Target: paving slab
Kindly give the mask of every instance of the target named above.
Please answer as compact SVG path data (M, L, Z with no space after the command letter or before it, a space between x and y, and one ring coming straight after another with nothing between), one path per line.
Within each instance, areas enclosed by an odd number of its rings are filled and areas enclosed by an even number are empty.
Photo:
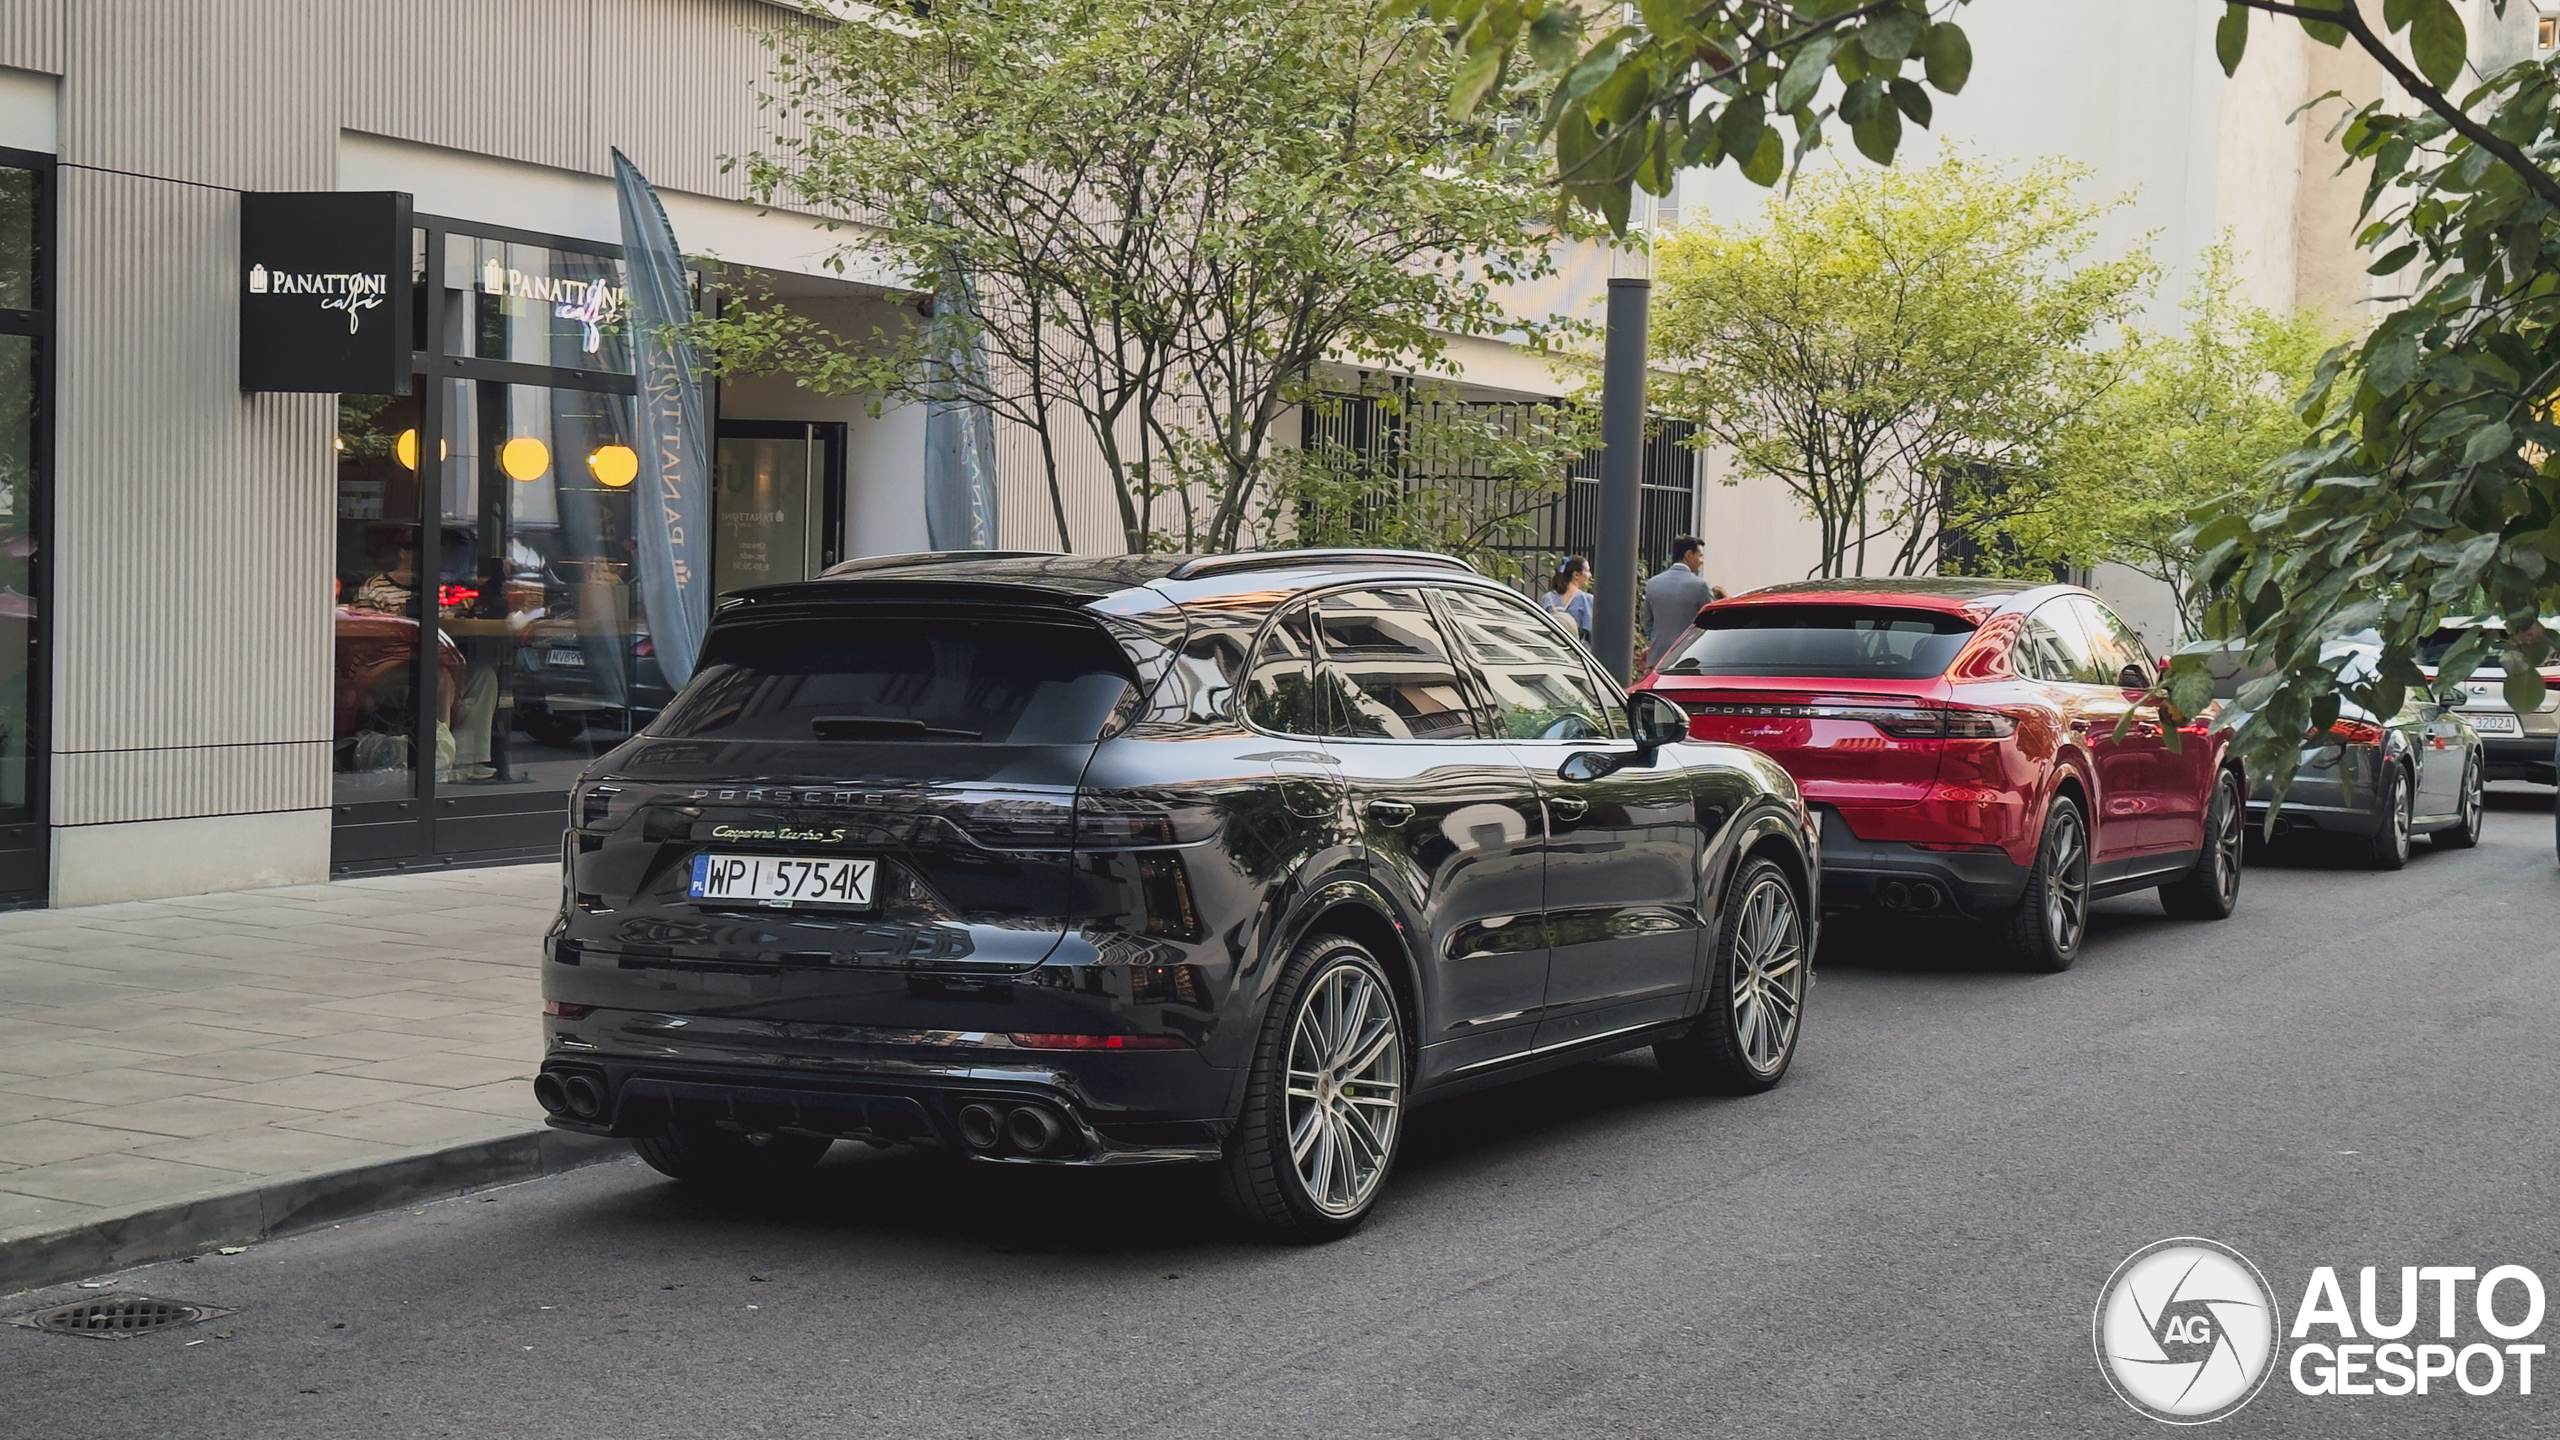
M555 867L538 864L411 875L68 910L0 913L0 1292L265 1236L381 1206L524 1178L628 1152L619 1144L548 1130L526 1083L540 1063L538 941L558 901Z

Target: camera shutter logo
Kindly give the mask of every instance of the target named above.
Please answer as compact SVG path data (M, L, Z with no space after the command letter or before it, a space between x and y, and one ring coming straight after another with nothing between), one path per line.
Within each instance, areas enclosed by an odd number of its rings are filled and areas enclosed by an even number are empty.
M2122 1400L2145 1415L2171 1424L2201 1424L2223 1419L2246 1405L2266 1383L2277 1357L2280 1316L2264 1278L2243 1255L2213 1240L2185 1237L2158 1242L2125 1259L2101 1290L2093 1321L2093 1341L2101 1371Z

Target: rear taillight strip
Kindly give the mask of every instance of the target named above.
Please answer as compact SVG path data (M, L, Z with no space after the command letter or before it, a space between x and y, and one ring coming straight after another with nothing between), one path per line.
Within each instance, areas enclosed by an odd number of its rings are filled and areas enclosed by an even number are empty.
M1862 721L1898 738L1996 739L2015 733L2015 719L1999 712L1935 707L1885 707L1697 702L1684 705L1696 717L1824 719Z

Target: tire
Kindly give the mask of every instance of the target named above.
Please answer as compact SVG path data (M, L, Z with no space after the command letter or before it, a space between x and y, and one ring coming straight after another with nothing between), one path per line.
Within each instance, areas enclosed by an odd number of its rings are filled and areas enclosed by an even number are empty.
M1806 949L1803 902L1783 868L1765 857L1748 861L1736 877L1719 923L1706 1003L1685 1036L1655 1045L1654 1052L1663 1074L1675 1087L1692 1093L1751 1094L1769 1090L1783 1078L1797 1045L1811 959Z
M2090 846L2088 825L2077 801L2058 793L2050 804L2036 862L2019 905L1997 925L2006 952L2026 966L2048 972L2063 972L2074 964L2085 941L2088 923Z
M815 1168L832 1143L822 1138L774 1135L759 1145L740 1133L697 1122L676 1122L662 1135L634 1138L633 1145L639 1157L661 1173L686 1184L707 1189L740 1190L789 1181Z
M2186 876L2157 888L2164 910L2173 918L2196 920L2223 920L2234 912L2244 861L2246 818L2239 779L2228 770L2218 772L2207 810L2204 847L2195 866Z
M2476 752L2466 761L2460 804L2460 820L2455 826L2433 832L2428 839L2435 848L2447 850L2473 849L2480 843L2484 826L2485 801L2481 762Z
M1270 1240L1313 1244L1339 1238L1359 1228L1383 1190L1399 1147L1410 1069L1407 1021L1385 968L1365 948L1347 937L1327 934L1309 938L1292 954L1275 988L1250 1065L1243 1110L1220 1171L1221 1193L1231 1213L1247 1230Z
M2380 871L2398 871L2408 863L2411 851L2411 795L2406 770L2395 762L2388 765L2383 789L2384 809L2374 834L2366 840L2364 857L2368 868Z

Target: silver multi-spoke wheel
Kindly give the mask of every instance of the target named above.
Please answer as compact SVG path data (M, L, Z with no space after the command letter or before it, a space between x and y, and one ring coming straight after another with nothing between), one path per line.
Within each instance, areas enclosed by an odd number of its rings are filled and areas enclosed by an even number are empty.
M1731 968L1731 1004L1738 1043L1745 1061L1758 1073L1774 1072L1791 1051L1802 1006L1805 959L1794 897L1785 882L1773 875L1766 875L1743 897Z
M2075 808L2062 810L2047 840L2048 879L2045 890L2045 922L2050 942L2057 953L2075 954L2086 925L2088 877L2088 841Z
M1393 1154L1403 1097L1402 1035L1390 997L1367 968L1343 963L1320 975L1300 1002L1288 1042L1285 1110L1289 1153L1306 1198L1327 1215L1346 1216L1363 1209L1381 1183Z

